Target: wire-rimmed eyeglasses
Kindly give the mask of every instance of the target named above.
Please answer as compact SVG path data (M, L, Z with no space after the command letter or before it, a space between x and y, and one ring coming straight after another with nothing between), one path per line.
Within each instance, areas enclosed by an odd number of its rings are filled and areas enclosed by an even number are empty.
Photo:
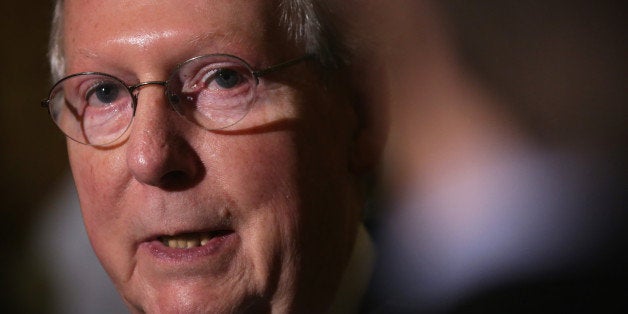
M48 98L42 101L41 105L47 108L53 120L65 135L76 142L96 146L104 146L117 140L124 134L131 124L136 111L138 90L145 85L160 85L165 87L166 98L175 111L189 120L208 130L225 129L242 120L250 110L257 97L256 90L260 77L296 64L313 57L308 55L286 61L261 70L253 70L251 66L241 58L226 54L211 54L192 58L178 65L166 81L149 81L127 86L122 80L109 74L97 72L84 72L66 76L53 85Z

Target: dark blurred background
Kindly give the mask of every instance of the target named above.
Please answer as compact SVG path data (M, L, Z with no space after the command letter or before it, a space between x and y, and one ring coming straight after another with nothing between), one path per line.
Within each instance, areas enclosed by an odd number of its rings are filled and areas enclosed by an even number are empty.
M561 145L583 145L592 148L622 153L628 136L627 118L628 60L628 37L626 33L628 22L628 10L625 2L613 0L602 1L562 0L538 1L501 1L493 0L477 1L449 0L439 2L453 27L458 49L469 67L512 104L513 109L536 134L537 139L549 144L557 143Z
M372 19L363 26L383 43L389 77L391 117L384 176L389 200L384 238L389 237L384 247L382 268L389 269L377 278L385 295L380 302L395 303L401 313L628 313L628 217L627 205L628 73L627 11L624 1L534 1L396 0L383 3L373 0Z
M3 41L0 57L0 190L2 201L0 212L0 230L3 241L0 259L0 311L6 313L27 313L46 312L46 282L43 277L42 266L33 259L30 249L33 222L36 218L43 198L67 167L64 139L55 129L45 110L38 105L45 96L50 85L46 56L49 25L52 5L51 1L1 1L0 6L2 17L0 30Z

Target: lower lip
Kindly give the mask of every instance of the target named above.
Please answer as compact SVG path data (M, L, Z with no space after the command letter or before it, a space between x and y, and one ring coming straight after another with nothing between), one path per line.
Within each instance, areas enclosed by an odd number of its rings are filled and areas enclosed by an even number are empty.
M156 240L144 243L140 246L145 246L154 257L165 262L173 262L177 263L194 261L202 258L219 255L235 244L237 238L235 233L231 232L213 238L205 245L192 248L172 248L165 245L160 241Z

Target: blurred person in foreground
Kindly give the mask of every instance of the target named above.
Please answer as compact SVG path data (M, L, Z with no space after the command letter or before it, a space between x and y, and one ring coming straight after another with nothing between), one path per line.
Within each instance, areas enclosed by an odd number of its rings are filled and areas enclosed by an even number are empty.
M381 60L385 60L390 94L390 132L385 161L391 209L381 230L382 246L377 294L391 307L385 312L565 313L607 311L625 313L627 303L625 170L626 108L626 48L620 16L611 4L514 2L422 1L398 1L381 3L374 0L362 18L364 27L379 43Z
M370 242L361 222L364 197L363 178L377 160L379 131L369 127L369 108L353 78L357 70L347 65L351 55L320 2L306 1L86 1L57 1L51 43L51 64L55 83L45 104L53 119L66 136L70 162L80 201L83 218L92 247L130 310L136 313L213 313L230 312L317 313L329 310L348 312L355 310L368 283L372 258Z

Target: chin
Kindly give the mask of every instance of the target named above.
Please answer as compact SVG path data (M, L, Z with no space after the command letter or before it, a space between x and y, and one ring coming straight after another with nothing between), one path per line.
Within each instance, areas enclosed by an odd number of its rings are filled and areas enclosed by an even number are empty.
M215 291L208 287L203 283L198 282L196 283L171 283L164 287L146 287L141 290L142 295L136 298L132 295L123 297L131 312L136 313L266 313L270 312L270 303L264 300L260 297L250 296L244 291L239 293L230 289L227 291L221 290Z

